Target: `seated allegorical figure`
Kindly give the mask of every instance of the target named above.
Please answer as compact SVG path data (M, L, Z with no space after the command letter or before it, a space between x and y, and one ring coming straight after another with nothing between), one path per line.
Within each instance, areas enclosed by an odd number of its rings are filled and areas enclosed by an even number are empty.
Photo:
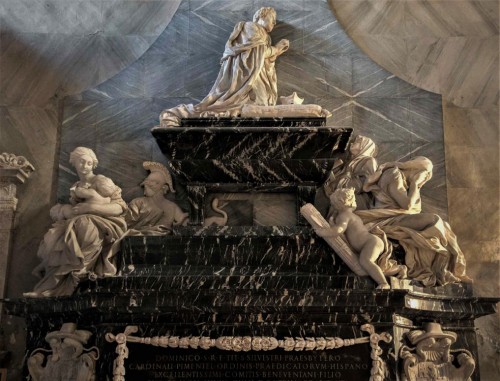
M424 157L418 157L405 162L394 162L381 165L373 175L369 176L363 187L364 191L372 193L375 199L375 203L371 210L362 210L355 212L360 216L364 223L371 227L378 226L392 239L397 240L405 250L405 263L408 268L408 277L420 281L426 286L443 285L456 282L472 282L466 274L466 264L464 255L457 243L457 239L449 224L436 214L428 213L421 213L421 204L420 189L432 176L432 162Z
M97 175L93 173L98 163L97 157L91 149L84 147L79 147L70 153L70 162L75 168L80 179L70 188L70 204L57 204L51 209L50 214L54 222L53 226L45 235L39 247L37 255L42 262L33 270L34 274L41 277L33 292L25 293L27 297L71 295L81 279L89 275L100 277L116 275L116 268L114 264L114 256L118 250L114 244L123 234L127 230L123 215L127 208L126 204L121 197L121 189L114 184L112 180L102 175Z
M165 195L170 192L174 193L173 185L171 176L166 167L159 163L147 161L142 164L145 169L151 172L141 184L144 188L144 197L136 198L130 202L125 218L127 222L128 228L132 230L131 234L139 233L146 235L162 235L169 234L174 225L185 225L188 221L188 214L183 212L177 204L165 198Z

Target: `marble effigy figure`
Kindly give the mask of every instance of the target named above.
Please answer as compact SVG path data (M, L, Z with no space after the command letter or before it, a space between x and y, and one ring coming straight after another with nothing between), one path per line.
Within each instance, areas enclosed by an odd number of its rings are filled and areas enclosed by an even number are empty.
M277 58L289 49L289 41L285 39L280 40L276 45L272 45L270 34L276 23L276 11L270 7L262 7L253 15L253 21L239 22L235 27L228 39L221 61L221 67L217 78L208 95L199 104L184 104L163 111L160 115L160 127L172 127L179 126L181 118L210 117L325 117L331 115L328 111L317 105L302 105L297 96L284 97L282 105L276 105L278 100L277 79L275 65Z
M51 229L46 233L39 247L37 254L41 262L32 272L42 279L35 285L33 292L24 294L30 297L71 295L82 278L111 276L116 274L116 268L114 262L114 257L118 249L116 242L127 230L123 214L127 210L127 206L121 196L121 189L113 183L111 179L103 175L98 175L93 172L98 163L97 157L91 149L84 147L78 147L70 153L70 162L76 170L79 180L70 189L70 204L58 204L51 208L50 215L54 222Z
M99 357L99 350L95 347L88 349L83 347L92 335L91 331L83 330L78 330L75 323L64 323L59 331L49 332L45 337L45 341L50 345L51 351L40 348L35 349L27 361L28 371L33 381L90 381L95 380L95 374L96 362ZM47 356L43 355L41 351L51 353Z
M403 361L403 370L401 376L403 381L469 381L475 369L475 361L471 354L468 350L464 349L451 350L451 346L457 341L457 333L449 331L443 331L441 325L437 323L427 323L423 330L413 330L405 334L411 346L404 345L400 351L400 357Z
M133 234L154 235L165 235L170 233L174 225L186 225L188 221L188 214L184 212L176 203L165 198L168 193L175 193L173 186L172 178L167 168L160 163L148 161L145 161L142 167L151 172L141 184L144 188L144 196L134 199L129 203L127 212L125 216L128 228L132 230Z

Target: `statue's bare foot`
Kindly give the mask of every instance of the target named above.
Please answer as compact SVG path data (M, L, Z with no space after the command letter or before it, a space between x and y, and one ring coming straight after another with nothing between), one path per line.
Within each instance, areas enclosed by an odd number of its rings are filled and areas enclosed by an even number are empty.
M397 274L397 278L400 279L407 279L407 274L408 270L406 265L400 265L399 268L399 272Z
M461 282L466 283L473 283L473 279L466 275L460 277Z
M391 287L390 286L388 283L383 283L376 287L377 290L390 290Z
M23 296L29 298L39 298L43 296L42 294L34 291L30 292L27 292L23 293Z

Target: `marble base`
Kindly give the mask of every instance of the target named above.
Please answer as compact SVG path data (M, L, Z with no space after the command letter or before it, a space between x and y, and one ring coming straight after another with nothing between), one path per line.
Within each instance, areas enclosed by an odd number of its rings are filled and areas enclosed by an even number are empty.
M282 341L290 337L308 339L335 337L354 339L366 336L360 326L371 323L377 332L388 332L394 338L392 342L381 344L382 358L390 369L386 380L398 380L399 358L394 356L405 342L404 334L429 321L438 321L449 330L457 332L459 338L454 348L467 348L478 359L474 319L494 312L497 299L472 297L471 286L455 285L429 290L414 284L406 284L406 289L378 290L370 277L360 277L351 273L322 240L316 241L309 227L179 227L168 237L128 237L123 240L119 276L82 281L76 293L69 297L8 300L4 303L8 314L25 317L28 328L28 353L36 348L48 346L44 341L45 333L59 329L64 322L76 322L80 329L89 329L93 334L91 345L96 345L102 353L98 362L97 379L111 379L116 346L106 341L106 333L119 334L132 324L139 327L138 337L170 336L218 338L222 336L272 337ZM295 350L291 351L277 350L269 353L173 348L132 344L126 364L127 379L182 380L231 380L260 379L265 380L288 379L347 380L369 376L371 367L370 346L366 343L350 347L313 351ZM479 373L476 369L472 380L479 381Z
M180 127L239 127L237 128L246 127L313 127L326 126L326 118L324 117L309 118L287 117L261 118L238 118L189 118L181 119ZM155 130L159 128L160 127L156 127Z
M117 276L94 280L82 279L74 295L68 297L7 300L4 305L8 314L25 317L28 329L28 353L39 347L46 347L45 335L69 321L93 333L91 345L97 346L102 354L97 364L96 379L110 381L117 350L121 353L127 340L131 340L128 359L123 358L127 379L162 380L336 380L369 379L372 371L385 373L383 368L372 368L373 363L386 365L385 380L400 381L401 363L398 351L407 344L405 334L430 322L438 322L448 330L456 332L458 338L452 349L466 348L476 360L478 356L474 326L474 318L494 313L497 299L473 297L471 286L460 284L428 289L415 282L391 279L392 290L377 290L372 278L356 276L298 214L299 207L313 199L333 165L342 165L352 130L310 125L315 120L302 120L304 127L286 127L255 121L248 127L212 126L220 121L209 120L207 126L153 129L153 133L173 172L185 186L190 210L190 226L177 227L167 236L128 236L121 241L121 251L116 257L119 271ZM179 340L217 340L226 337L236 337L238 343L263 337L284 342L297 341L296 346L271 352L246 351L237 346L228 351L218 349L180 348ZM227 204L228 226L203 226L214 197ZM366 334L365 324L371 324L375 332L389 334L394 339L377 344ZM332 338L340 345L331 348L306 346ZM127 336L131 326L137 326L134 338ZM470 380L480 381L477 368ZM269 217L278 210L282 219ZM396 249L395 259L402 257Z

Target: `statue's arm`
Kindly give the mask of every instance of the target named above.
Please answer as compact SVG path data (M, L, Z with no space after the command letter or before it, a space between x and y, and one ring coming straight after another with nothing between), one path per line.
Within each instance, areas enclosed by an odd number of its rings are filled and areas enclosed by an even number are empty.
M323 238L330 237L336 237L346 231L348 224L348 220L342 217L342 216L338 216L336 224L333 219L331 217L329 221L330 227L326 228L315 228L315 232L321 237Z
M289 46L289 41L285 39L281 39L275 46L269 46L266 53L266 58L268 58L272 61L276 60L277 58L278 57L286 51L288 50Z
M75 215L90 214L94 214L105 217L111 217L118 216L123 214L124 210L120 204L116 203L103 204L85 203L79 203L73 207L73 211Z
M410 210L417 202L420 197L420 193L418 188L415 183L410 184L410 186L408 190L405 188L403 178L401 174L397 168L386 170L391 172L385 175L391 175L392 177L390 182L388 186L388 190L389 194L396 202L400 208L406 210Z
M189 214L184 212L176 205L174 219L174 225L180 225L184 226L187 225L188 221Z

